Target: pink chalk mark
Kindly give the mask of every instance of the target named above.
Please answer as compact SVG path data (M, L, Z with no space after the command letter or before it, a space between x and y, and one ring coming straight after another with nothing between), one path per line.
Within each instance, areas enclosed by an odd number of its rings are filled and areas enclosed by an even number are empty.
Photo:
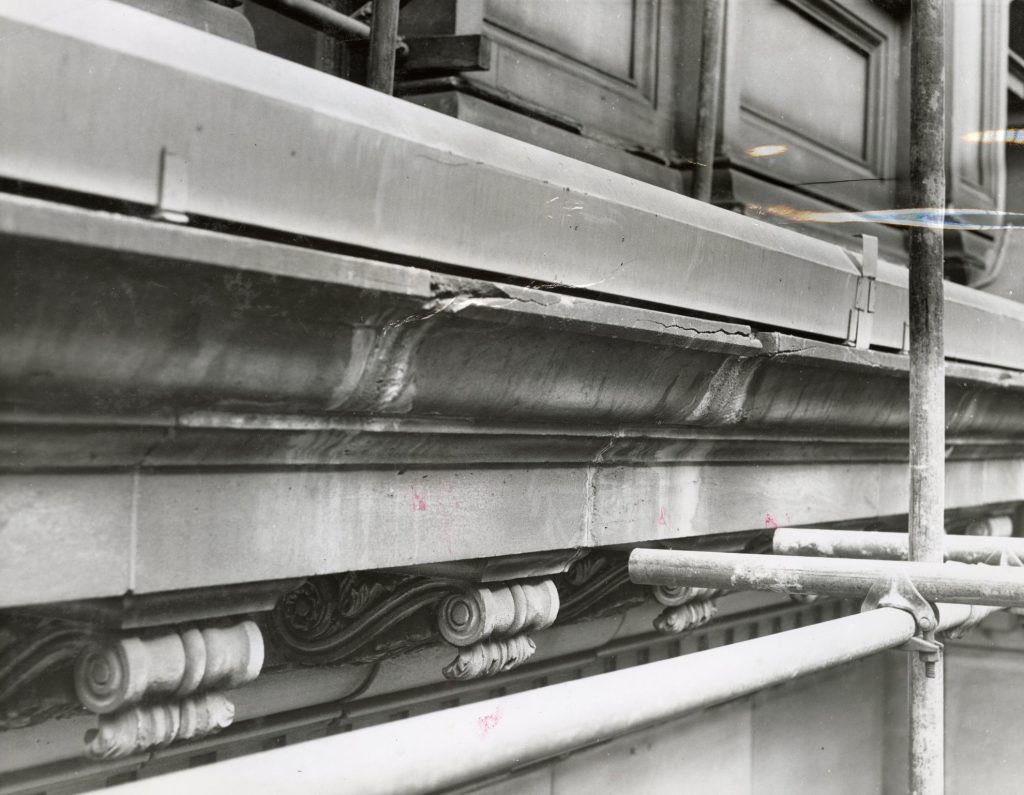
M427 504L423 495L421 495L413 486L412 493L413 506L412 508L413 512L422 511L427 511Z
M660 509L657 520L657 525L663 527L668 525L666 508L663 505Z
M771 529L775 529L779 526L776 521L770 513L766 513L764 521L764 526Z
M491 729L495 728L500 720L500 707L492 713L490 713L478 718L478 725L482 736L486 736Z

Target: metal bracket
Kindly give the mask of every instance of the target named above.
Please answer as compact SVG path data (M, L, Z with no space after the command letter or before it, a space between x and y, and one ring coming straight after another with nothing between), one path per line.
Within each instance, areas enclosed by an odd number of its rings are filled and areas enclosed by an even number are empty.
M935 666L941 657L943 649L943 644L933 639L923 637L915 636L898 648L905 651L919 653L921 660L926 664L926 678L935 678Z
M152 216L155 220L160 220L173 223L186 224L190 221L186 212L188 195L188 170L187 161L181 156L165 148L161 152L157 203Z
M943 645L934 639L938 624L937 613L933 605L922 596L908 576L898 575L888 580L881 580L872 585L861 606L861 613L881 607L893 607L909 613L914 618L918 634L898 648L904 651L919 653L926 666L926 676L933 679L935 675L935 665L941 656Z
M878 269L878 238L871 235L862 235L862 252L860 272L857 282L854 304L850 314L847 343L859 349L866 349L870 347L872 335L876 296L876 281Z
M871 586L861 606L861 613L881 607L894 607L908 612L913 616L919 632L925 633L934 632L937 627L937 619L934 607L922 596L908 576L901 574L887 580L880 580Z
M967 619L959 625L948 630L944 634L947 639L960 639L965 637L974 629L980 625L982 621L991 614L991 609L982 608L972 604ZM1024 561L1012 551L1003 548L1000 553L998 565L1002 566L1019 567L1024 566ZM1008 612L1020 615L1019 608L1011 608Z
M965 637L983 621L991 612L987 610L982 610L976 605L970 606L967 619L962 623L944 632L943 635L948 639L960 639Z
M999 566L1003 566L1020 567L1024 567L1024 561L1012 551L1005 549L1003 549L1000 554Z

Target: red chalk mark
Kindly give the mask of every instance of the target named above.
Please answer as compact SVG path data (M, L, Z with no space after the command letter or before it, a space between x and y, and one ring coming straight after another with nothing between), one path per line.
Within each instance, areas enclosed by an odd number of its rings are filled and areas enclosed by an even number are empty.
M422 511L427 511L427 504L423 495L421 495L413 486L412 490L413 512Z
M667 526L667 513L665 507L661 507L658 515L657 522L657 526Z
M491 729L495 728L500 720L500 707L493 712L478 718L478 724L481 735L486 736Z
M779 527L776 521L770 513L766 513L764 521L764 525L766 528L775 529Z

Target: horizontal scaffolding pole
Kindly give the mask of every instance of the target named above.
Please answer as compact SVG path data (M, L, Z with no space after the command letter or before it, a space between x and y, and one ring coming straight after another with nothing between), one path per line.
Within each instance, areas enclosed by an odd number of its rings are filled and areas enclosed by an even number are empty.
M314 0L252 0L252 2L270 9L295 21L336 38L347 39L370 39L370 26L354 19Z
M1009 607L1024 606L1024 568L946 563L908 562L710 552L636 549L630 555L629 570L631 579L638 584L677 586L693 586L733 590L756 590L796 594L819 594L863 598L875 583L907 576L923 597L929 601Z
M773 550L775 554L799 556L897 560L906 560L908 556L909 536L903 533L815 529L780 528L774 531ZM1024 559L1024 538L979 536L947 535L943 539L943 549L946 560L967 563L999 563L1004 554Z
M308 795L332 793L417 793L441 790L561 754L601 741L904 644L915 634L915 620L908 612L884 606L876 610L645 665L494 699L134 782L112 790L123 795L170 795L231 789L248 795L299 790ZM958 608L942 622L945 628L968 617L968 608Z

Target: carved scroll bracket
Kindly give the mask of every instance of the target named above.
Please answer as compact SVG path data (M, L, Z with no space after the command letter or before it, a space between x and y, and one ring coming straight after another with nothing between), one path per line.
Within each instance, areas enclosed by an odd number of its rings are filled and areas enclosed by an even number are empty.
M152 748L165 746L177 740L195 739L213 734L231 725L234 718L235 708L232 702L220 693L208 693L169 703L131 707L115 714L100 716L98 729L86 734L85 756L95 759L113 759L125 757Z
M439 602L451 594L463 591L466 585L460 581L380 573L349 573L342 575L329 575L311 578L285 596L271 616L272 642L289 659L304 665L324 665L369 662L428 645L437 638L430 614Z
M711 621L717 614L717 605L714 599L722 594L720 590L697 587L672 586L653 586L652 592L656 601L666 607L654 620L653 625L658 632L664 634L680 634L700 627Z
M700 627L711 621L717 614L717 606L714 600L708 600L691 602L676 606L666 607L654 620L654 626L657 631L663 634L680 634Z
M461 649L455 659L443 669L443 675L450 680L464 680L491 676L511 670L525 663L536 652L536 645L528 635L519 635L511 638L482 641Z
M465 647L494 636L509 637L530 630L542 630L552 625L558 615L559 597L553 581L547 579L537 582L474 588L465 592L451 595L439 605L437 616L439 632L444 639L456 646Z
M653 586L652 592L656 601L667 607L675 607L691 602L710 599L720 595L721 591L714 589L697 587L675 586Z
M261 671L264 659L263 635L253 621L245 621L230 627L191 628L147 639L132 637L90 645L81 652L75 665L75 690L82 705L96 713L107 714L156 696L185 696L199 691L234 688L255 679Z
M557 589L550 579L538 581L475 588L450 596L439 605L437 615L438 630L444 639L460 648L459 655L442 671L447 679L468 679L493 675L519 667L535 653L536 645L526 632L542 630L552 625L557 617L560 603Z

